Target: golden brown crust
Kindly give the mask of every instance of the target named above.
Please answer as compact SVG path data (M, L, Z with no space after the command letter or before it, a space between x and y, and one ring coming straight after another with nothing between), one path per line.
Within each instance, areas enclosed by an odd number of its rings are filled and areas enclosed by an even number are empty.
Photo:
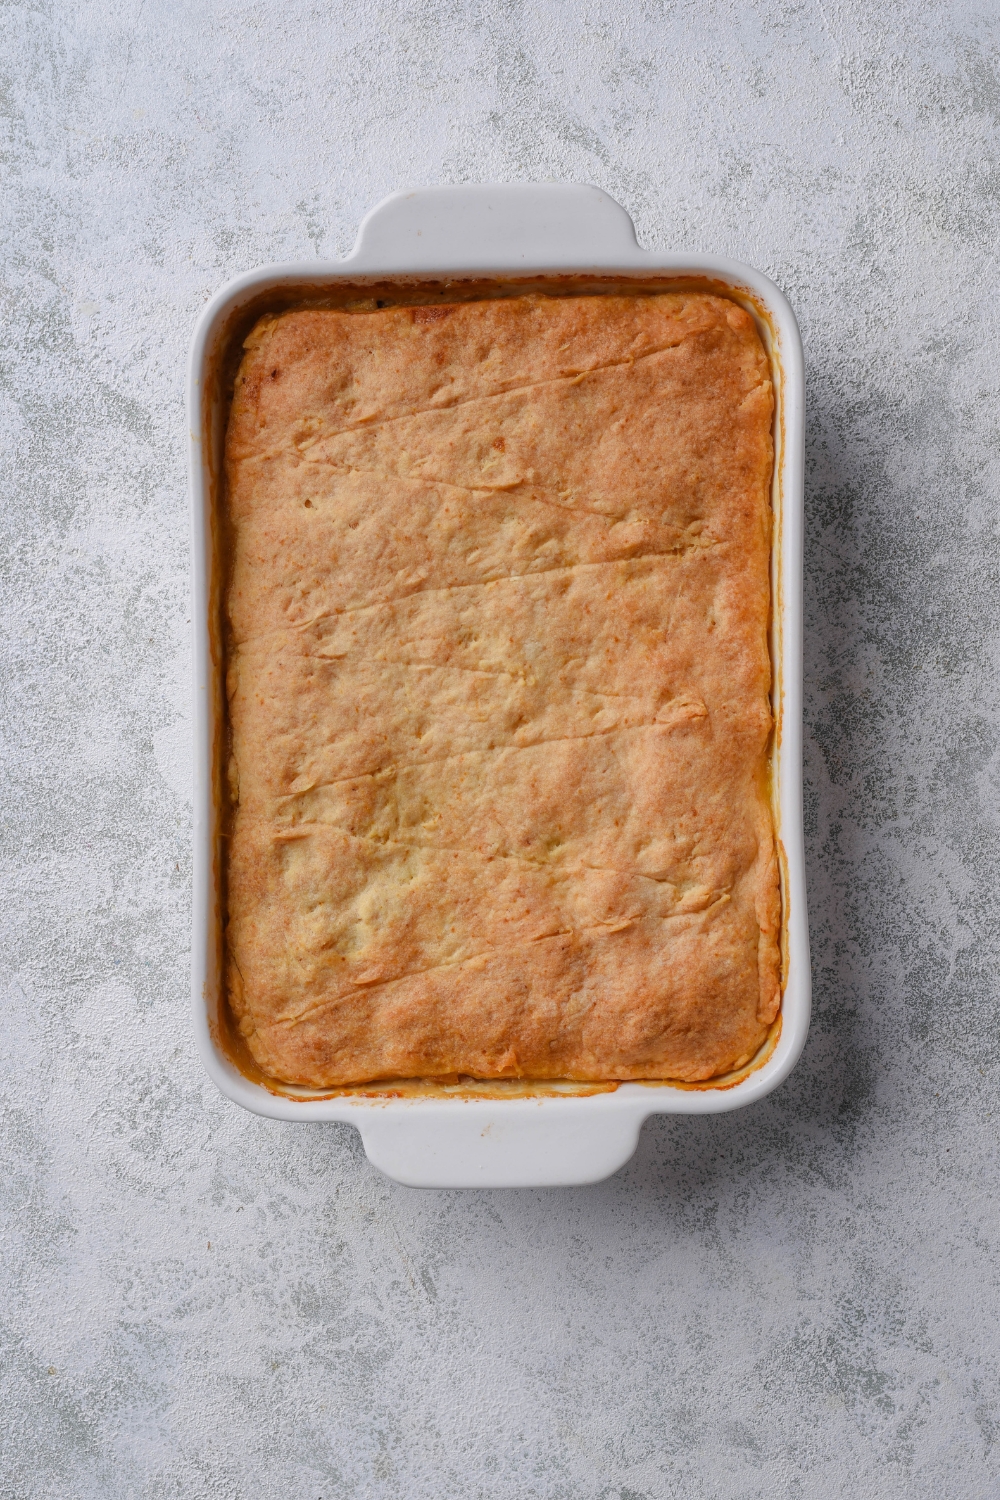
M750 316L725 298L667 293L655 296L530 297L371 312L299 311L259 322L245 345L227 436L227 496L233 537L228 678L235 806L228 864L230 999L257 1062L277 1079L316 1086L404 1076L706 1079L740 1064L758 1049L780 1004L778 875L766 784L772 387L766 357Z

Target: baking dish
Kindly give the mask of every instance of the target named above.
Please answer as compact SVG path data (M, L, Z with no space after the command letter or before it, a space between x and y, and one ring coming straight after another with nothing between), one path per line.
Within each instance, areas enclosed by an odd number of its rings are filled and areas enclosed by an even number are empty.
M600 1180L619 1168L634 1151L643 1119L654 1113L710 1114L741 1107L762 1098L787 1076L802 1050L809 1022L810 991L801 805L801 642L803 379L801 347L793 312L780 291L760 273L722 258L643 251L625 209L597 188L563 183L432 188L393 194L364 218L353 253L343 261L270 266L239 276L208 302L191 343L188 389L193 572L195 777L192 973L195 1028L199 1052L211 1077L228 1098L259 1114L283 1120L347 1122L358 1128L371 1162L401 1183L431 1187L498 1187L584 1184ZM772 643L775 719L772 764L782 883L783 1001L781 1015L759 1057L739 1073L698 1085L628 1083L608 1092L504 1085L312 1091L276 1085L241 1060L221 991L222 871L218 779L224 732L216 501L233 353L253 319L266 308L333 296L347 288L437 286L467 282L574 285L591 279L596 290L621 281L694 288L732 297L753 314L770 357L776 391Z

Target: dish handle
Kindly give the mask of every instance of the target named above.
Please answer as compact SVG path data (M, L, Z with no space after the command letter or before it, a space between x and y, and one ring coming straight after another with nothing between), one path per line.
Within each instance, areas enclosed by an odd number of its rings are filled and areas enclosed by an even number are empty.
M641 256L632 220L622 206L600 189L589 185L564 183L458 184L397 192L380 201L363 219L349 263L364 272L425 272L453 266L459 257L464 271L503 269L507 276L520 260L533 270L579 268L632 261Z
M359 1128L369 1160L389 1177L407 1186L438 1188L572 1187L601 1181L622 1167L634 1153L646 1109L616 1107L614 1094L593 1097L491 1101L448 1100L431 1106L424 1100L412 1107L408 1119L372 1104L350 1120ZM612 1107L600 1107L606 1099Z

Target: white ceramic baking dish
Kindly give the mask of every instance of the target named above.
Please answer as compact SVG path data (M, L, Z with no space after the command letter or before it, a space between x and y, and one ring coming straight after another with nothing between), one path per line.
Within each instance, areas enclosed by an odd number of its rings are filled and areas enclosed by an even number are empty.
M638 247L631 218L599 189L580 185L517 184L434 188L393 194L364 218L353 253L343 261L269 266L235 278L209 302L198 323L191 350L188 391L193 564L195 791L192 973L195 1026L199 1052L211 1077L228 1098L261 1115L283 1120L344 1122L357 1126L371 1162L401 1183L432 1187L499 1187L584 1184L604 1179L632 1156L643 1121L652 1113L712 1114L753 1104L786 1078L802 1051L809 1022L810 984L801 804L801 614L803 467L803 368L799 335L790 304L769 279L744 265L711 256L649 252ZM218 777L223 736L215 509L226 410L226 351L264 304L333 293L339 285L590 276L627 280L690 283L734 297L754 315L771 356L777 397L772 649L775 671L774 791L782 857L784 983L781 1022L755 1067L710 1086L623 1084L616 1091L579 1095L472 1097L432 1091L415 1097L372 1097L274 1088L235 1065L220 986L221 911Z

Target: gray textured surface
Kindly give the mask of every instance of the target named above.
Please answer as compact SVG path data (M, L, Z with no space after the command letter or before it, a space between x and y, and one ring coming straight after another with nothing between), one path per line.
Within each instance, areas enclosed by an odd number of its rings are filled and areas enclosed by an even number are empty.
M0 7L3 355L0 370L4 523L2 956L3 1500L272 1500L731 1497L983 1497L1000 1495L997 1089L998 456L996 248L1000 233L1000 20L990 3L480 3L36 3ZM728 252L764 267L789 293L801 319L810 375L807 573L807 786L816 1022L803 1063L776 1097L735 1117L651 1123L630 1166L604 1187L568 1193L416 1194L378 1177L349 1129L267 1124L225 1103L201 1074L189 1035L188 569L182 398L185 345L200 305L231 274L264 261L346 253L363 210L392 188L424 182L547 177L596 181L629 207L645 244Z

